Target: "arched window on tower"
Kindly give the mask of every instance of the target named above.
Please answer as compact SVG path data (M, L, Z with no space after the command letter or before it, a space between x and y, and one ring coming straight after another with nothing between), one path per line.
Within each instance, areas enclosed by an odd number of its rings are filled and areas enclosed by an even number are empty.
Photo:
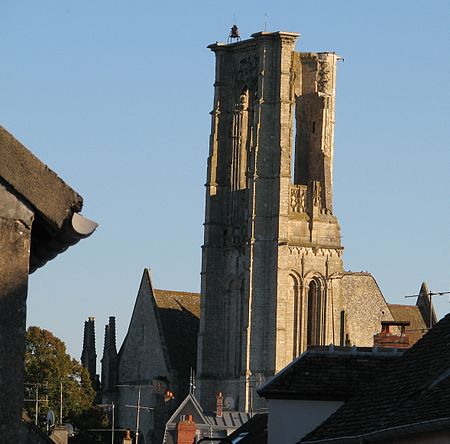
M301 348L301 309L300 288L300 284L299 279L295 274L290 274L289 284L289 288L290 294L289 300L291 304L292 316L292 359L294 359L300 354ZM286 343L290 345L289 339Z
M236 302L234 296L234 281L230 281L227 288L224 307L225 320L224 325L225 328L223 332L224 334L223 340L224 340L224 355L225 363L224 361L225 372L228 374L232 374L234 369L233 366L234 348L234 322L236 306Z
M247 179L246 175L247 169L247 163L250 135L250 121L249 117L250 95L249 90L245 85L240 92L238 104L236 103L233 120L233 132L232 137L233 141L232 150L232 156L231 160L232 164L231 173L231 190L239 190L247 188Z
M242 280L241 284L238 291L236 293L237 298L236 309L236 321L235 321L237 332L236 336L235 357L235 376L240 375L242 368L242 347L244 327L244 301L245 293L244 280Z
M308 288L307 303L307 345L322 345L324 335L325 323L324 315L325 305L325 301L324 292L320 280L315 277L309 284Z

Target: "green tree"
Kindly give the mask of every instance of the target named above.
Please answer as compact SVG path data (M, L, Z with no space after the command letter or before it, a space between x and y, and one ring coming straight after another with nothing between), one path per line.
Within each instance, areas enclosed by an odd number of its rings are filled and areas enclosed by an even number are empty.
M60 392L62 387L63 422L71 422L87 411L91 409L95 393L92 387L88 372L81 364L67 354L65 345L62 341L47 330L33 326L28 328L27 332L25 354L25 399L34 399L34 386L39 383L39 398L49 400L39 402L39 412L40 424L44 426L45 416L50 409L54 411L59 423L60 401ZM33 418L35 417L35 401L26 401L25 406L28 414Z

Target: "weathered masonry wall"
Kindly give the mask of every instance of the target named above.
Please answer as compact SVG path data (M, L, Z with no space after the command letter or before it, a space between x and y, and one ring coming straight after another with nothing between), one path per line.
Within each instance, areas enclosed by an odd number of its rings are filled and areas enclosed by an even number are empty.
M295 52L295 44L298 34L281 32L253 34L252 39L228 45L217 43L209 47L216 55L216 71L206 189L205 231L202 261L201 310L198 350L198 367L200 400L204 408L213 409L216 392L232 397L239 410L250 410L263 405L255 390L265 380L284 367L309 346L352 343L370 346L384 313L390 312L373 278L346 276L343 268L340 226L333 212L333 155L335 114L336 66L339 57L333 53ZM365 305L371 309L366 311L360 308Z
M329 334L325 325L332 317L331 308L326 306L327 278L342 271L339 225L332 213L332 170L334 114L335 68L337 57L333 54L295 53L294 48L297 33L258 33L250 40L230 45L215 44L210 47L216 54L216 78L207 179L205 230L202 269L202 308L199 341L199 364L201 401L205 408L213 404L215 391L230 393L241 409L252 408L254 387L302 352L309 343L326 341ZM313 280L316 296L309 288ZM308 310L308 291L311 299Z
M0 182L0 268L1 272L0 287L0 417L0 433L5 442L16 442L18 437L23 401L24 350L25 344L26 322L26 303L28 283L29 259L31 236L31 227L34 216L33 212L22 202L13 195L4 185Z

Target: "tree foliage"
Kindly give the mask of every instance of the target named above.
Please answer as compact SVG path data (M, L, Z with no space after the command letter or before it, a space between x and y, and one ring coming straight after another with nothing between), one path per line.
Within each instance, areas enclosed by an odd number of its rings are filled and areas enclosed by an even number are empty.
M39 388L39 416L42 420L50 409L54 411L59 423L60 401L60 392L62 387L63 422L69 422L91 409L95 393L92 387L88 372L81 364L67 354L65 345L62 341L47 330L32 326L27 329L25 356L25 398L31 400L24 403L28 414L34 418L35 414L35 402L31 401L35 398L35 389L37 383Z

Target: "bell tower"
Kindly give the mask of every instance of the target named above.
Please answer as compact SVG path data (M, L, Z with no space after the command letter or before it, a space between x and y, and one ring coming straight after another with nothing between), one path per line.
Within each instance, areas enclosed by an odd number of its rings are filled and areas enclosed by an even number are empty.
M334 336L332 318L338 316L338 310L332 305L333 276L342 273L340 229L332 208L332 176L336 55L332 53L305 53L293 51L298 34L285 32L252 34L252 39L229 44L218 43L208 46L216 54L216 78L206 186L206 211L202 262L201 311L198 356L198 382L201 402L204 408L214 408L216 393L222 392L225 400L232 399L237 410L249 410L258 407L259 400L255 391L257 385L281 369L310 345L329 344Z

